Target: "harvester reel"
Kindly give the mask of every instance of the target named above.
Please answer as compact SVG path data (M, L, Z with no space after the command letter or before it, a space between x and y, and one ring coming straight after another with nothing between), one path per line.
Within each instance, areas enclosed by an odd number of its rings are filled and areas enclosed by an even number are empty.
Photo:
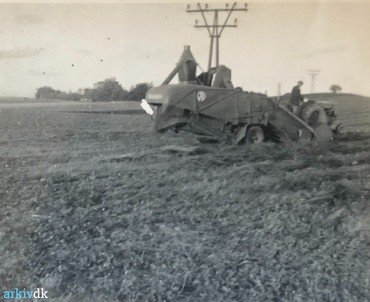
M263 143L265 140L265 134L263 130L260 126L252 126L248 128L246 136L246 142L249 143L256 143L254 144Z

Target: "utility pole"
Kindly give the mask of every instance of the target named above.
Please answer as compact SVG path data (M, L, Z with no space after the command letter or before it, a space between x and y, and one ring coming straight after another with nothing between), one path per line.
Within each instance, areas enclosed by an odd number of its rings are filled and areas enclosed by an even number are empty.
M237 3L235 2L230 6L226 4L225 8L209 8L208 4L203 4L197 3L193 9L190 4L187 7L187 13L200 13L202 17L203 23L198 25L198 20L195 20L194 28L206 28L208 32L210 39L209 57L208 64L208 72L212 66L212 61L214 50L214 43L215 45L215 50L216 68L219 64L219 41L224 28L231 27L237 28L237 19L234 19L234 24L229 24L228 22L232 12L237 11L247 11L247 4L242 8L237 7ZM220 22L220 16L222 13L226 13L226 17L224 22ZM208 22L207 17L213 13L212 22Z
M281 83L278 83L277 88L277 100L280 100L281 94Z
M311 93L314 93L315 91L315 84L316 76L322 71L320 70L308 70L308 75L312 76L311 77Z

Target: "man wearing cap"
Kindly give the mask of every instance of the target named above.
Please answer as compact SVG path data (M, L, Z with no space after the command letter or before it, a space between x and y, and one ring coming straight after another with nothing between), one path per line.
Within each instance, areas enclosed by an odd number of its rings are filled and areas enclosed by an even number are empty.
M289 104L288 106L292 113L297 113L298 108L301 104L303 101L303 97L301 94L301 93L300 89L303 84L303 82L302 81L298 81L297 85L294 86L292 90L290 99Z

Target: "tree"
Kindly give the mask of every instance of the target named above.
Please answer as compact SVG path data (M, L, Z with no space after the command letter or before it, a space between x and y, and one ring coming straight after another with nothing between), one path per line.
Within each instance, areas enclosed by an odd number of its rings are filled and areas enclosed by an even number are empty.
M58 90L56 90L51 87L47 86L39 87L36 91L35 97L38 99L53 99L64 100L77 101L81 100L82 96L82 94L70 92L65 92Z
M334 84L330 86L329 89L333 94L335 94L342 91L342 87L340 85Z
M141 101L145 96L148 90L153 87L152 83L140 83L133 86L130 89L130 90L127 95L127 100L136 101Z
M58 94L62 92L61 91L53 89L53 88L48 86L45 86L38 88L36 91L35 97L38 99L56 99Z
M93 101L117 101L124 100L124 98L127 93L122 87L115 79L116 78L108 78L108 79L98 82L94 84L94 88L90 89L85 89L84 93L84 97Z
M152 87L152 83L140 83L135 85L130 88L130 91L123 89L120 83L114 78L109 78L102 81L98 82L94 84L93 88L80 89L76 92L66 92L54 89L48 86L44 86L37 89L36 94L36 98L41 99L41 98L77 101L83 100L100 101L106 102L111 101L125 101L129 100L134 101L139 101L144 98L148 90Z

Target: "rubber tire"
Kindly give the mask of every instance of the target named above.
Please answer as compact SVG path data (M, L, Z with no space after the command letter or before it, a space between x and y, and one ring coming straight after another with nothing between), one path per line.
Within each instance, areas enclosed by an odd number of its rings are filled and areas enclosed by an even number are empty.
M252 126L248 128L246 135L246 143L250 143L257 144L263 143L265 140L265 134L263 130L260 126Z
M326 124L318 124L313 128L315 133L315 137L316 141L322 142L326 142L332 140L333 138L333 133L330 127Z
M313 127L317 126L321 124L327 124L328 122L326 114L323 108L318 104L314 101L309 101L306 103L302 104L300 109L299 110L298 116L310 126Z

